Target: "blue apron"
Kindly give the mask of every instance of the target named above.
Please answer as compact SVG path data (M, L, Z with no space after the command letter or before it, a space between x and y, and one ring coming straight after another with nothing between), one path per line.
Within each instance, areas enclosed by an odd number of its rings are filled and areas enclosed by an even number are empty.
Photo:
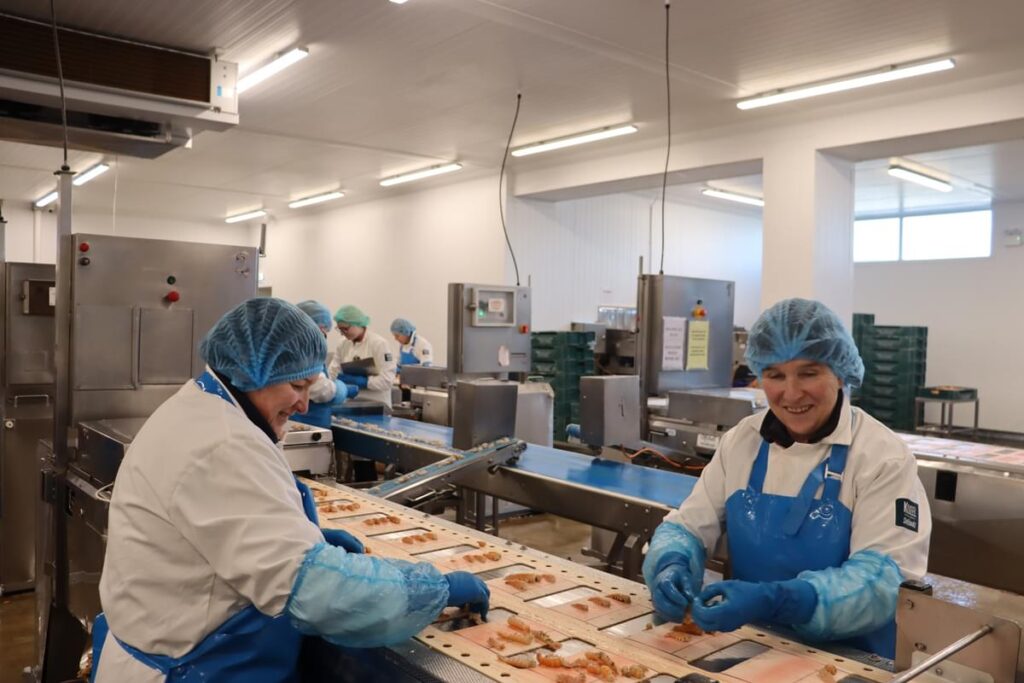
M139 661L165 675L167 683L291 683L299 680L297 666L303 635L293 627L285 614L270 618L251 605L231 617L206 637L186 655L176 658L142 652L118 639L120 646ZM98 670L103 643L107 629L106 618L100 613L93 627L93 681ZM195 380L200 389L234 403L229 393L211 373L206 372ZM308 505L304 505L306 517L317 524L315 503L311 513ZM303 485L297 481L297 486L302 493Z
M839 495L849 447L837 444L832 446L829 456L811 472L796 498L763 493L770 445L767 441L762 441L747 487L732 494L726 502L726 523L733 578L753 582L772 582L793 579L801 572L840 567L849 557L853 513L840 502ZM894 658L896 629L894 620L876 631L850 640L845 644L890 658ZM823 486L821 499L815 499L817 490Z

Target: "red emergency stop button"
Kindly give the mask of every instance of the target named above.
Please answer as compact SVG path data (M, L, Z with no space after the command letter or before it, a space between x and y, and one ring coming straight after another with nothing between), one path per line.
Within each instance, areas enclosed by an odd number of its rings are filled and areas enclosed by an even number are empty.
M525 324L521 324L519 327L519 330L521 334L527 334L529 331L529 325Z
M90 246L88 242L83 242L79 244L79 250L84 253L89 251L90 250Z
M180 300L180 296L179 292L175 290L172 290L165 295L165 300L171 303L177 302Z

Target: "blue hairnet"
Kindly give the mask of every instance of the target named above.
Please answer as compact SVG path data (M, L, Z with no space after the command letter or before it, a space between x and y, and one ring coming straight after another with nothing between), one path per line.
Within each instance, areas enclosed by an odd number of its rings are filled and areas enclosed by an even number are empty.
M360 327L368 327L370 319L362 310L353 305L346 305L339 308L334 315L334 320L339 323Z
M200 345L200 354L210 367L227 377L234 386L243 391L253 391L272 385L310 377L322 371L327 349L325 337L309 316L292 304L277 298L254 298L244 302L224 315L207 334Z
M799 359L811 360L826 364L848 387L858 387L863 382L864 366L855 343L836 314L820 302L797 298L782 300L762 313L749 331L746 355L747 364L759 378L768 366Z
M309 316L322 329L329 330L333 327L331 314L328 308L320 302L313 300L306 300L297 304L297 307Z
M393 334L405 336L410 336L414 333L416 329L412 322L403 318L397 318L391 323L390 330Z

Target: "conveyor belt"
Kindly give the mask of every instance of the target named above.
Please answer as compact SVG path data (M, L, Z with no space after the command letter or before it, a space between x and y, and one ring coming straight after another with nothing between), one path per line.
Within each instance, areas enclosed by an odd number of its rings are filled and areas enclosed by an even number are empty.
M660 505L672 509L677 508L693 489L698 479L692 476L591 457L557 449L530 444L520 456L516 464L507 468L549 479L570 483ZM451 449L452 430L448 427L387 416L374 415L349 418L361 427L389 432L396 436L403 435L410 440L433 441L438 448ZM336 433L335 441L339 448L345 451L346 437ZM358 456L373 457L361 451ZM336 432L340 426L335 423Z
M491 612L488 624L474 625L463 618L433 624L408 643L383 650L344 652L323 643L308 664L322 681L445 681L477 683L483 680L551 683L561 675L567 680L668 683L678 680L727 683L818 683L855 680L864 683L885 683L892 674L843 655L829 653L752 626L721 634L686 634L654 617L645 586L557 558L343 487L308 481L316 497L322 526L343 529L358 536L378 556L433 563L440 571L464 570L476 573L490 586ZM499 659L521 652L531 661L539 654L558 654L568 661L602 651L619 669L642 664L644 672L633 679L623 675L602 677L580 669L550 668L534 665L527 669L514 668ZM368 660L373 661L371 676L362 675ZM532 635L520 640L525 625ZM520 620L518 628L509 619L513 616ZM562 644L546 647L549 640Z

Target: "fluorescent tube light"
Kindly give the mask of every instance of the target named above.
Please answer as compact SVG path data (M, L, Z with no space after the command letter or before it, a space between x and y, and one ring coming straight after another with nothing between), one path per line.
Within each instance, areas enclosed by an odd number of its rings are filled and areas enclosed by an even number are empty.
M951 183L933 176L895 164L889 166L888 171L889 175L908 181L942 192L949 192L953 189Z
M380 186L386 187L438 175L457 171L461 169L462 165L458 163L450 163L387 178L380 181Z
M330 192L303 198L289 203L287 207L294 209L312 205L344 197L343 192L337 191Z
M634 125L628 125L604 128L599 130L532 144L511 151L511 155L517 157L530 155L577 145L630 134L637 132L638 128Z
M76 186L81 186L109 170L110 166L104 163L100 163L90 168L84 172L76 176L72 182Z
M224 219L226 223L235 223L244 221L265 216L267 212L262 209L240 214L230 216Z
M270 62L239 79L236 86L236 92L240 94L308 56L309 52L307 48L295 48L280 55Z
M404 4L408 1L406 0L391 0L389 1L395 4Z
M743 110L755 108L853 89L937 72L955 68L954 59L943 59L919 64L888 69L807 86L798 86L792 89L739 101L736 106Z
M762 198L751 196L710 188L706 188L701 191L703 195L744 204L761 207L765 206Z
M58 199L58 191L52 191L39 199L35 201L34 206L38 208L44 208Z

